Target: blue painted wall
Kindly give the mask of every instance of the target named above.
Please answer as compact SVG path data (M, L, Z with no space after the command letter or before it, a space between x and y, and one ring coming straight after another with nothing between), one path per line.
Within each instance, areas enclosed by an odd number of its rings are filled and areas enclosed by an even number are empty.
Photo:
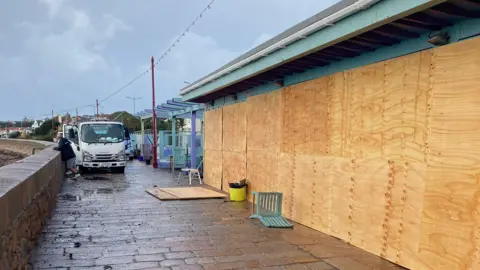
M346 59L341 61L335 62L327 66L313 69L304 72L291 75L284 77L285 86L291 85L351 69L402 56L435 47L427 41L429 34L426 34L418 38L405 40L396 45L379 49L373 52L365 53L358 57ZM469 19L461 22L453 26L446 28L443 30L449 33L451 37L451 43L457 42L480 35L480 19ZM248 96L253 96L281 89L273 83L269 83L238 93L236 101L233 97L226 97L215 100L213 107L211 104L207 105L207 109L215 109L223 106L245 101Z

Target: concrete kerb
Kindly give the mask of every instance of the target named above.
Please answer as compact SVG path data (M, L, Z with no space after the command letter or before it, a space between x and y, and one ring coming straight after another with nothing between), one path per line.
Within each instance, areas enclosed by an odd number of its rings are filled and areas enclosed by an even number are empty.
M6 166L0 167L0 269L23 269L28 263L30 251L34 244L36 237L41 230L41 225L50 213L56 202L56 196L63 180L63 164L60 157L60 153L52 149L54 144L49 142L8 139L0 139L0 149L21 153L30 156ZM33 155L33 149L43 149ZM23 256L17 255L22 251ZM29 249L25 249L26 242Z

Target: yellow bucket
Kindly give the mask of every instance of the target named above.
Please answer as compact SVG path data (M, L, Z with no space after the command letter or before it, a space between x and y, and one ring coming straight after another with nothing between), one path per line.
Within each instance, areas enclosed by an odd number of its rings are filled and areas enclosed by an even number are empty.
M229 188L230 200L239 202L247 200L246 199L246 186L245 186L241 188Z

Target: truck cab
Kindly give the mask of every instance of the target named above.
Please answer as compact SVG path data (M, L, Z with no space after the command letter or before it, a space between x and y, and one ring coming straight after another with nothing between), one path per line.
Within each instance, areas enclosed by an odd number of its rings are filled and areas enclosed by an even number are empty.
M85 170L106 169L120 173L124 173L127 160L125 142L126 138L129 138L129 132L124 127L122 123L110 121L93 121L89 122L83 122L78 125L63 125L63 131L66 137L71 143L76 156L76 163L80 170Z

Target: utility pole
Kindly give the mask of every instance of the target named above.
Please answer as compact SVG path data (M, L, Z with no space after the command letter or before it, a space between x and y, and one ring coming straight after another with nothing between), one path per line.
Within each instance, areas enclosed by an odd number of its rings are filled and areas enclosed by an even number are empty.
M157 158L157 128L156 123L155 102L155 95L154 74L154 58L152 55L151 60L151 64L152 84L152 119L153 139L153 168L157 168L158 167Z
M96 116L98 119L99 113L98 107L99 105L98 99L96 99Z
M54 136L54 112L52 109L52 139Z
M136 113L136 100L141 99L143 98L141 97L135 97L135 94L133 97L129 97L127 96L126 98L133 100L133 115L137 114Z
M76 115L75 120L75 124L78 125L78 108L76 108Z

